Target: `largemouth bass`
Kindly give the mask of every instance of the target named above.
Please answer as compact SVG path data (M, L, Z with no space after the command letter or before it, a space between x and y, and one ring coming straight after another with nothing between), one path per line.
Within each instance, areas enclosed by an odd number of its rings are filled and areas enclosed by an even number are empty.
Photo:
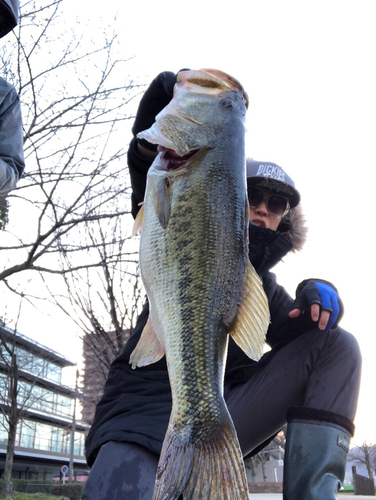
M181 493L184 499L240 500L249 498L242 457L235 430L223 397L224 372L229 334L252 359L260 359L269 322L268 303L260 281L248 258L248 209L245 172L245 121L247 97L240 83L223 72L212 70L180 72L172 101L156 118L155 125L138 136L158 145L160 152L149 171L144 204L136 221L136 229L142 224L139 259L142 278L150 303L150 317L130 360L133 367L148 365L166 356L173 401L172 411L159 462L153 500L178 499Z

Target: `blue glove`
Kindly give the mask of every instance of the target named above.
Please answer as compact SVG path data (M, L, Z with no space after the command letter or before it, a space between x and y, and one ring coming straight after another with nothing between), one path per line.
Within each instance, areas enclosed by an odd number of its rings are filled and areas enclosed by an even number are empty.
M338 326L338 324L343 315L344 310L342 302L335 287L331 283L321 280L312 279L303 281L298 287L296 291L296 299L293 305L294 308L300 309L303 313L307 313L313 304L319 304L321 310L329 311L330 315L328 323L325 329L327 331L334 327Z

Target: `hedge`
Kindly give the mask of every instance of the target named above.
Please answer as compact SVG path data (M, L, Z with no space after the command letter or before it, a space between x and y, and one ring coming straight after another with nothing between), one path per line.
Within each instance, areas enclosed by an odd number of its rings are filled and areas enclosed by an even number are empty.
M33 493L43 493L53 495L66 497L72 500L81 500L83 490L85 483L77 482L62 484L55 481L46 481L42 483L37 480L29 480L12 478L13 490L18 492ZM2 481L0 478L0 492L2 488Z

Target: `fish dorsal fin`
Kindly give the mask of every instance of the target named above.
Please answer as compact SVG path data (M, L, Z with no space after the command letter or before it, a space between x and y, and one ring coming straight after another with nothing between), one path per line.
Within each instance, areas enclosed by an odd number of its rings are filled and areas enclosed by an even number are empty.
M263 349L267 330L269 326L270 317L269 312L268 300L264 291L261 280L248 259L247 258L246 279L243 294L243 300L239 308L235 323L230 334L239 347L252 359L259 360L263 353Z
M133 369L137 367L147 366L160 360L164 356L165 352L164 347L158 339L151 322L150 315L140 337L140 338L135 348L131 354L129 361Z
M140 204L141 205L142 205L140 209L137 214L133 227L132 234L134 237L140 231L141 231L143 221L144 211L144 203Z

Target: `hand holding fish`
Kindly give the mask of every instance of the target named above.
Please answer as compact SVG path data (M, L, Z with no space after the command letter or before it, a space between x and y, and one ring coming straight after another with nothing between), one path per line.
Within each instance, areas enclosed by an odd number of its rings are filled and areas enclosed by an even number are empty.
M156 115L171 101L173 94L173 89L176 82L176 74L170 71L164 71L155 78L145 92L140 102L138 111L132 130L133 135L135 136L140 132L150 128L155 121ZM156 152L156 146L149 143L148 147Z
M186 71L185 69L182 69L176 74L170 71L166 71L162 72L153 80L141 99L138 110L132 130L133 135L137 136L138 133L150 128L155 121L155 118L162 109L166 107L173 97L173 91L177 77L180 71ZM141 154L146 157L153 158L157 155L157 145L142 139L138 139L138 147Z

